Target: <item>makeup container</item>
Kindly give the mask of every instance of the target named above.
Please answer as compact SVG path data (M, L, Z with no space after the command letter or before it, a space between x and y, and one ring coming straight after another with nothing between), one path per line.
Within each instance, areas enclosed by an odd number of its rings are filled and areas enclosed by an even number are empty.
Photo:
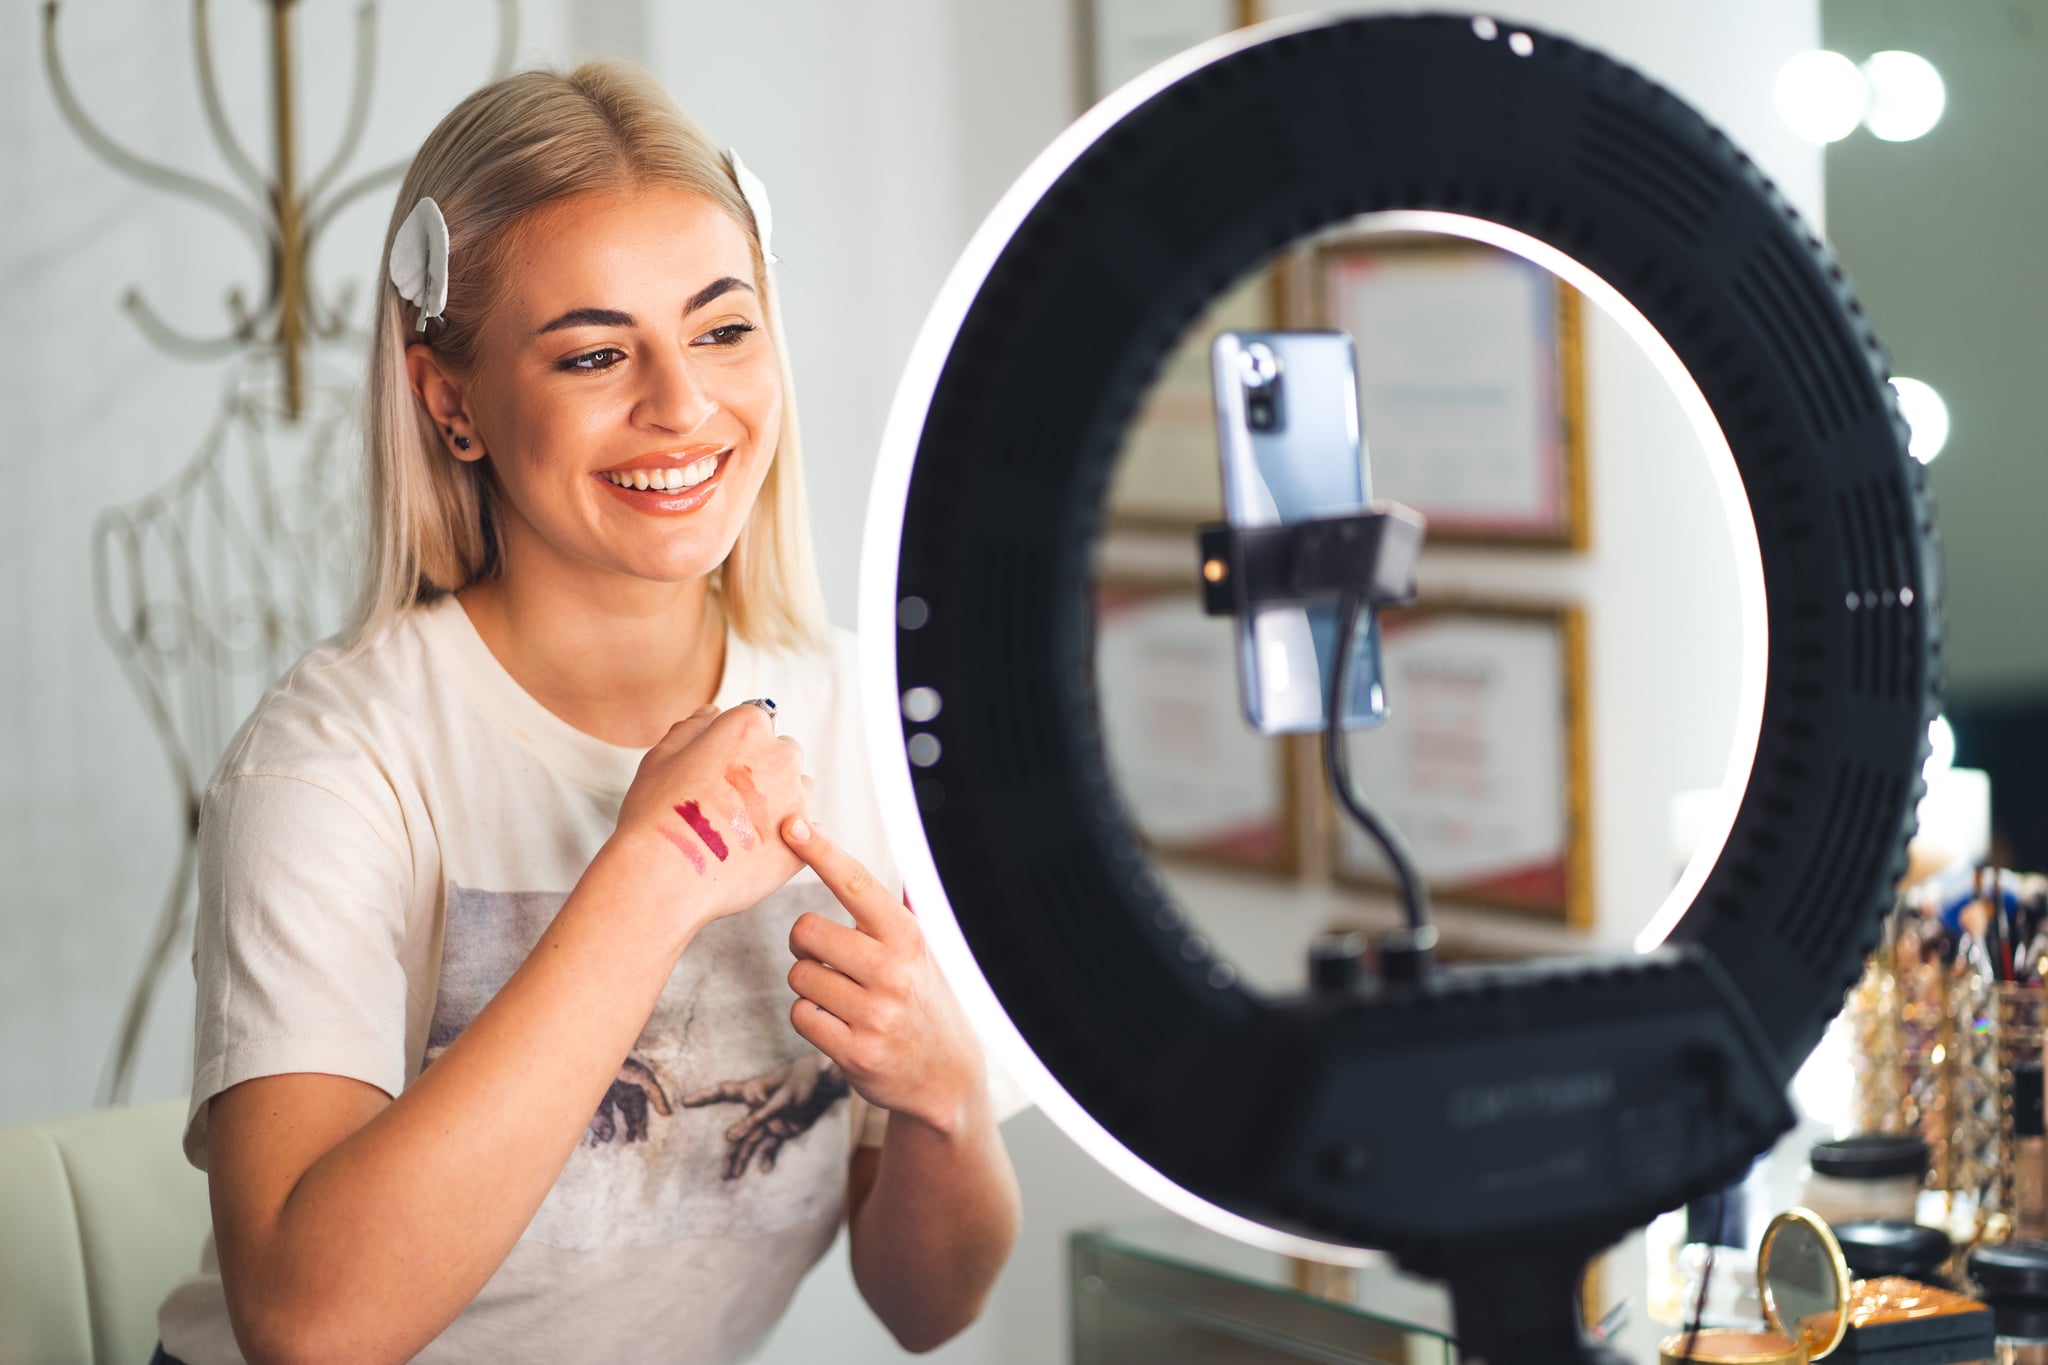
M2044 1095L2042 1062L2037 1058L2011 1065L2011 1123L2010 1168L2014 1230L2019 1239L2048 1238L2048 1137L2044 1137Z
M1942 1267L1954 1251L1950 1237L1939 1229L1897 1219L1837 1223L1832 1226L1852 1276L1859 1278L1902 1276L1929 1285L1947 1287Z
M1925 1141L1909 1135L1873 1134L1816 1143L1810 1150L1808 1167L1801 1184L1801 1203L1831 1224L1877 1220L1912 1221L1930 1157Z
M1695 1332L1676 1332L1660 1342L1660 1365L1802 1365L1829 1352L1840 1342L1849 1277L1840 1249L1825 1223L1809 1210L1795 1209L1779 1216L1766 1228L1754 1265L1754 1283L1760 1287L1760 1307L1768 1330L1702 1327Z
M1968 1259L1968 1272L1979 1293L1992 1308L1995 1321L1998 1365L2048 1365L2048 1242L2020 1241L1978 1248Z
M1995 1349L1994 1314L1984 1303L1954 1291L1895 1276L1857 1280L1851 1285L1846 1314L1849 1326L1831 1360L1831 1365L1952 1365L1992 1361Z
M1842 1247L1827 1224L1809 1209L1793 1209L1773 1220L1765 1233L1755 1267L1769 1333L1703 1329L1692 1337L1677 1332L1660 1344L1660 1360L1670 1365L1767 1361L1797 1365L1829 1359L1835 1365L1962 1365L1994 1359L1993 1315L1986 1305L1953 1291L1896 1276L1852 1280Z
M1687 1334L1682 1332L1668 1337L1662 1344L1659 1357L1660 1365L1807 1365L1809 1357L1801 1345L1775 1332L1758 1332L1729 1329L1702 1329L1692 1341L1691 1351L1687 1354Z

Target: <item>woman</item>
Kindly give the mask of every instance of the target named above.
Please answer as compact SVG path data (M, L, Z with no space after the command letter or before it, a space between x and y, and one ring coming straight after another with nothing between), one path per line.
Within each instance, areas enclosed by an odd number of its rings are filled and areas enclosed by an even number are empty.
M930 1349L974 1319L1015 1237L1019 1203L977 1046L893 886L860 744L850 639L822 628L783 345L750 181L637 69L593 62L569 74L522 72L472 94L426 139L397 197L367 389L373 554L350 637L314 650L266 695L211 781L202 814L197 1031L187 1155L209 1173L214 1227L201 1267L159 1312L165 1357L185 1361L739 1360L758 1347L845 1216L860 1291L906 1348Z

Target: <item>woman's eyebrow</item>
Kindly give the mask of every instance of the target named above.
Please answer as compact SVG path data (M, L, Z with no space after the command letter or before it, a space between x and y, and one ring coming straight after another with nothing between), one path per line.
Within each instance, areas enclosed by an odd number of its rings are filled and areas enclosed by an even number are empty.
M532 335L537 336L553 331L582 326L606 326L629 327L637 325L634 316L621 311L590 307L584 307L568 311L537 329Z
M592 307L583 307L568 311L537 329L532 335L537 336L553 331L582 326L634 327L638 321L630 314L621 311ZM730 290L741 289L753 292L751 285L735 277L727 276L713 282L696 293L685 304L684 315L693 313Z

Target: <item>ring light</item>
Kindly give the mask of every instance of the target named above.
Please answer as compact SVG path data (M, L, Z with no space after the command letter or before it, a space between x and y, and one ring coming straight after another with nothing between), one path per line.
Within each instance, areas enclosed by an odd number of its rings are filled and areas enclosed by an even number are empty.
M1762 172L1692 109L1633 70L1566 40L1468 17L1426 15L1271 23L1182 54L1092 109L1029 168L972 240L925 323L891 412L871 497L860 586L865 718L891 837L932 948L1004 1064L1064 1131L1125 1180L1182 1214L1261 1245L1338 1261L1375 1246L1451 1283L1463 1349L1499 1360L1584 1359L1569 1305L1582 1262L1632 1226L1729 1181L1791 1124L1783 1092L1874 944L1912 823L1938 678L1937 553L1919 464L1908 457L1882 350L1832 258ZM1171 901L1123 807L1105 760L1093 690L1090 554L1120 437L1149 380L1184 328L1231 282L1306 233L1361 217L1489 240L1549 267L1616 315L1662 365L1754 528L1754 574L1743 590L1754 649L1769 644L1742 722L1756 744L1717 859L1697 865L1663 945L1638 956L1440 970L1422 984L1330 998L1264 998L1246 990Z

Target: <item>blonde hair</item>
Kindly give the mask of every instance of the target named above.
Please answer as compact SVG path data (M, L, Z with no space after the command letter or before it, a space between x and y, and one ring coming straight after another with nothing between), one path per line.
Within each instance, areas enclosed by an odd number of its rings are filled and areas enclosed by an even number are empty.
M647 71L625 62L597 59L567 74L537 69L507 76L468 95L429 134L403 178L387 229L378 276L381 297L369 361L364 412L369 500L367 564L349 633L351 653L368 645L409 609L494 575L502 566L496 482L487 461L460 462L447 454L431 417L410 386L405 346L422 336L459 373L475 365L482 328L494 305L516 226L545 205L585 193L647 187L682 189L716 204L748 230L755 281L776 353L784 397L780 436L761 488L731 552L711 577L734 631L750 643L799 649L822 647L824 615L811 541L788 353L755 222L725 157ZM435 198L449 224L450 254L447 308L417 333L419 309L386 283L395 231L423 195Z

